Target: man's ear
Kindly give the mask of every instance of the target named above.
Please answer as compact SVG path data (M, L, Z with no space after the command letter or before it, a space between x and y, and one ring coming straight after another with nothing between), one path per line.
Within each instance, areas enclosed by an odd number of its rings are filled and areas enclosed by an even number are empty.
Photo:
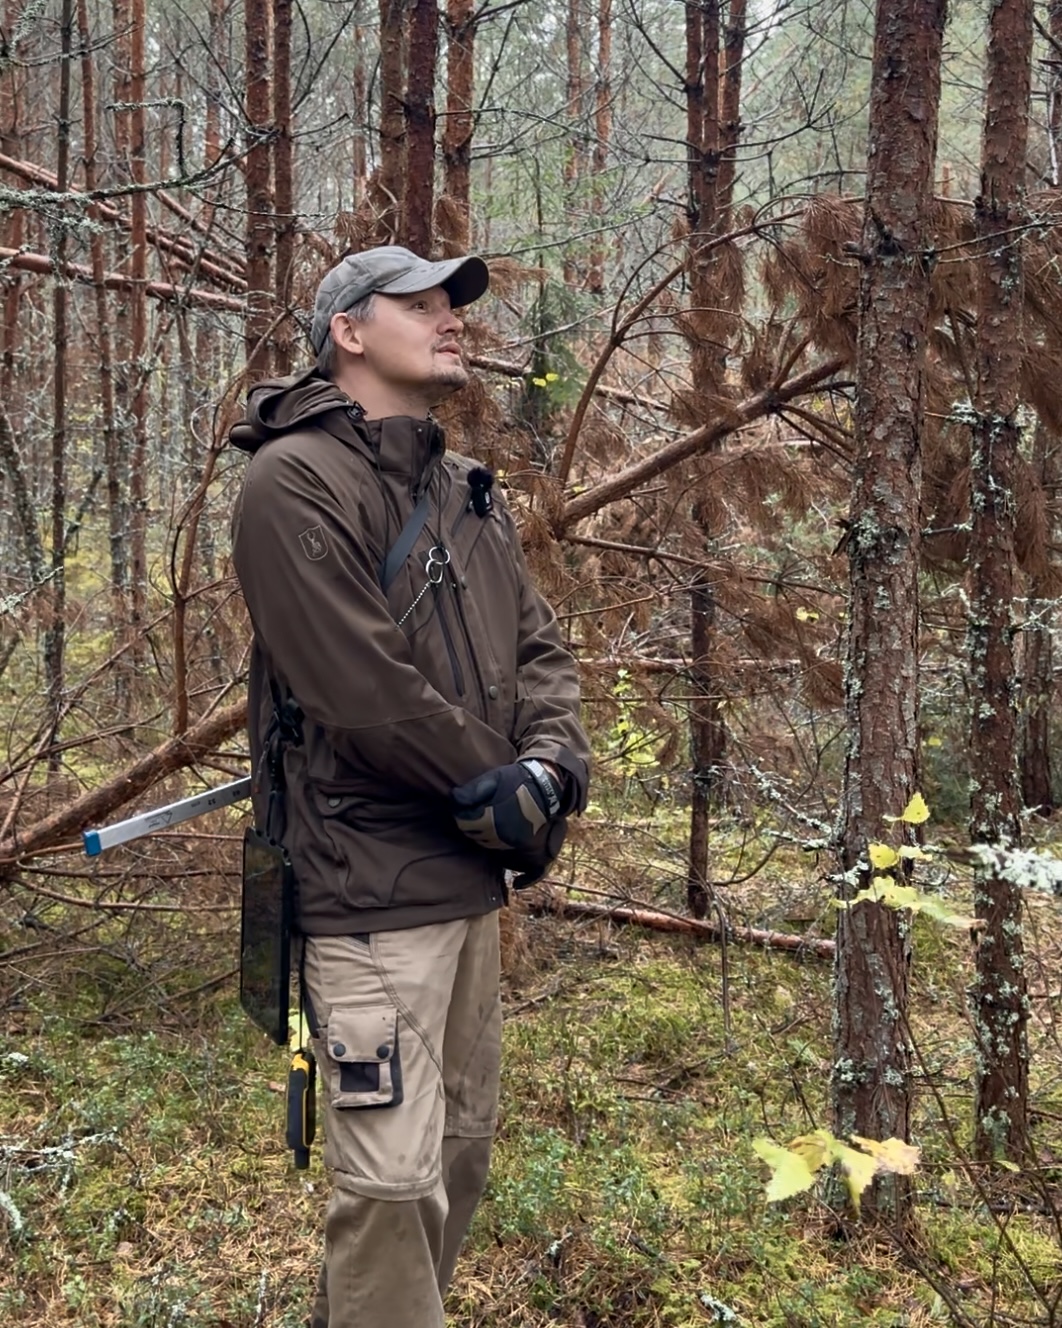
M350 354L359 355L364 354L364 348L361 340L359 324L350 319L346 314L338 313L332 316L330 324L330 331L335 345Z

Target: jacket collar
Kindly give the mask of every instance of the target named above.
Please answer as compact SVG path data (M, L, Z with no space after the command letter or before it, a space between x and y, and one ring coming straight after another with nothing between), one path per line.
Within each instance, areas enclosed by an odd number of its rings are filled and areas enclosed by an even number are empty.
M368 440L381 471L406 481L421 491L445 452L445 438L442 430L434 420L402 416L394 416L381 419L351 419L354 426Z

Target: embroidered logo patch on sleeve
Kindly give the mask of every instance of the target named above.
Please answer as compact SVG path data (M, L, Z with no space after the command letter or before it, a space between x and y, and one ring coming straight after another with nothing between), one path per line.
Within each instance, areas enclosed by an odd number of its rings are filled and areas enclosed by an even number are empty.
M306 530L298 536L304 553L309 560L316 561L323 559L328 551L324 529L320 524Z

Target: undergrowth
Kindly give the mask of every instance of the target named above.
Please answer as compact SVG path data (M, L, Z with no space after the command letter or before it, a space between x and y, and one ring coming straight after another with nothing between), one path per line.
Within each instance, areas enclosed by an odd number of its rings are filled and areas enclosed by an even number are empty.
M969 939L916 918L912 1030L921 1056L912 1140L922 1148L917 1230L902 1241L867 1234L851 1212L832 1212L819 1192L771 1205L751 1139L767 1134L780 1142L829 1124L830 964L730 943L723 952L693 940L530 916L518 903L509 926L503 1109L489 1187L455 1278L448 1306L454 1328L664 1328L716 1324L798 1327L1055 1324L1062 1277L1054 1149L1062 1108L1062 1055L1046 999L1035 1006L1033 1063L1039 1161L1020 1173L975 1168L966 1160L971 1050L963 1006L970 964ZM282 1140L284 1054L269 1047L239 1014L231 980L214 987L210 977L233 940L228 914L205 914L177 965L172 943L189 929L178 913L100 923L88 945L39 977L30 958L6 965L0 1087L0 1322L33 1328L178 1328L290 1328L305 1324L320 1253L320 1228L328 1187L316 1146L308 1173L294 1172ZM806 855L788 852L727 901L747 922L779 924L801 912L828 935L829 894ZM1053 901L1032 907L1033 987L1058 992ZM8 955L25 936L9 927L0 937ZM117 989L126 1018L108 1020Z

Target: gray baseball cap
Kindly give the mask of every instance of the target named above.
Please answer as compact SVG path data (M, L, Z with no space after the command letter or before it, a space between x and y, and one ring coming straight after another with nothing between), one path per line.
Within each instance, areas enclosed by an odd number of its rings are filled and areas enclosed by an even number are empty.
M347 256L326 274L317 291L310 333L310 339L315 351L319 353L329 332L332 316L348 309L372 293L399 295L416 293L440 286L446 290L455 309L470 304L485 293L489 285L489 269L481 258L473 256L431 262L400 246L382 246Z

